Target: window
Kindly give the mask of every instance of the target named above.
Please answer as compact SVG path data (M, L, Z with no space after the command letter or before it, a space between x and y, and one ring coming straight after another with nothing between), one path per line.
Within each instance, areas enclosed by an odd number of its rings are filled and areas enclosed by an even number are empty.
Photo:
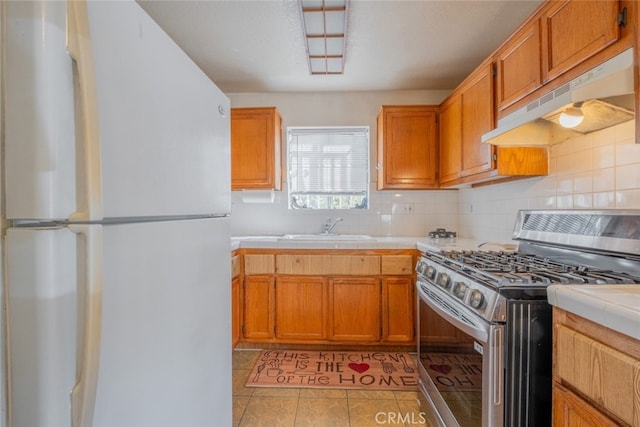
M288 139L287 152L289 204L289 209L367 209L369 196L369 127L288 127L287 132Z

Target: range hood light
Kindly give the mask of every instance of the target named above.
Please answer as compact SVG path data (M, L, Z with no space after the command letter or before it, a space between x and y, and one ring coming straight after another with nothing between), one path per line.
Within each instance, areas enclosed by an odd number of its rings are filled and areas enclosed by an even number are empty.
M570 107L564 110L560 115L558 119L560 125L566 128L573 128L579 125L584 119L584 115L581 108L583 102L578 102L580 103L575 103Z

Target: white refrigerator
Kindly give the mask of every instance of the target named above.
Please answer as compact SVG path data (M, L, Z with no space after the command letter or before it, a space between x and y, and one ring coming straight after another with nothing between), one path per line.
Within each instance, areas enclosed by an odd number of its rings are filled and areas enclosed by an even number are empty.
M230 191L229 100L134 1L2 1L3 157L3 295L6 303L5 336L7 425L11 427L80 426L111 427L160 427L231 426Z

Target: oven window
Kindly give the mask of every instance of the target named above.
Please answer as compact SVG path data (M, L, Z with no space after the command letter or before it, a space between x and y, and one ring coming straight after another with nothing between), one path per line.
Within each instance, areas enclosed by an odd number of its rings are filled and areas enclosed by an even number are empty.
M460 426L470 427L482 426L482 377L483 355L473 348L479 346L471 336L456 328L433 311L425 302L420 299L419 313L420 317L419 359L422 375L428 375L431 381L425 381L425 387L429 394L439 394L442 398Z

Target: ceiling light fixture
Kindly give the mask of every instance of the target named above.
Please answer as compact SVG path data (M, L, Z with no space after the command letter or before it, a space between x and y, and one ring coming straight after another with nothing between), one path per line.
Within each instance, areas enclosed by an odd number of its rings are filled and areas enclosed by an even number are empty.
M344 70L347 18L349 0L299 0L306 43L306 49L310 73L314 75L343 74Z
M582 102L577 102L570 107L566 108L559 116L558 120L561 126L568 128L573 128L577 126L584 120L584 116L582 110Z

